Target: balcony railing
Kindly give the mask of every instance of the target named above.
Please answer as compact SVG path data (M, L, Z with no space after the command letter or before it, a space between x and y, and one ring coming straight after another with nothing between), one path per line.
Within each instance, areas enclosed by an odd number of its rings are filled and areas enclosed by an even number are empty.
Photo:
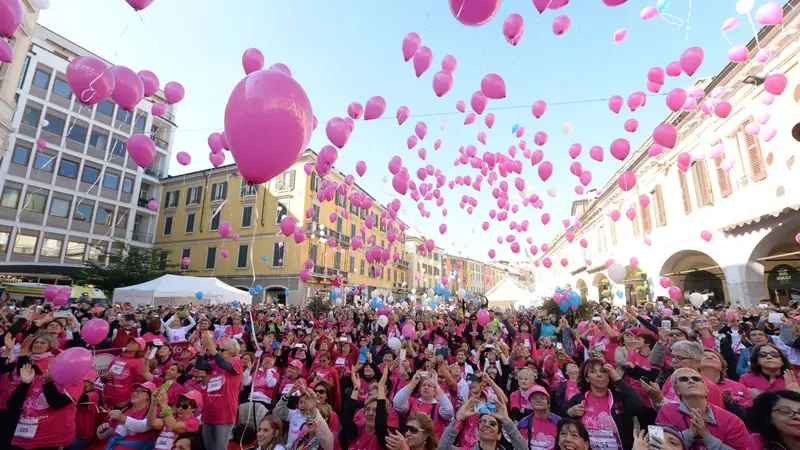
M332 278L337 275L346 281L348 274L345 270L331 268L319 265L315 265L313 269L313 274L314 276L326 279Z
M331 238L336 239L338 244L344 246L350 246L351 238L345 234L329 228L323 227L325 235L320 237ZM320 231L318 222L312 221L307 223L306 228L306 232L308 235L312 234L318 234Z
M168 110L160 117L174 125L177 125L175 121L175 117L174 113Z
M153 244L153 234L139 231L132 231L132 240L143 243L149 244Z
M148 203L154 199L148 195L140 195L140 196L137 201L137 205L140 207L145 208L147 208Z
M396 261L395 265L396 264L404 268L408 268L409 266L409 265L408 261L402 260L403 259Z
M163 179L164 175L163 171L150 167L146 167L143 172L147 175L154 177L158 179Z
M166 150L168 149L168 142L164 140L157 137L156 136L153 140L156 146L161 149Z

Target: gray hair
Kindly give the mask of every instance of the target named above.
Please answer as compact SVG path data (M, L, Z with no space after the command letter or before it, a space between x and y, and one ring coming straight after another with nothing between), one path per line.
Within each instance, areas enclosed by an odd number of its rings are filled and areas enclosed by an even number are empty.
M690 368L677 368L673 373L670 378L671 383L673 390L676 394L676 396L678 392L677 387L678 379L680 375L687 375L691 376L692 375L701 376L698 371ZM706 393L708 393L708 386L704 384L706 389Z
M229 339L224 341L220 344L220 348L222 348L224 344L228 344L229 347L225 349L228 350L230 354L230 357L235 357L239 355L241 350L241 346L240 346L239 342L234 339Z
M703 356L704 351L703 347L700 343L692 341L680 341L674 343L671 347L671 352L673 353L677 351L685 354L695 360L701 360Z

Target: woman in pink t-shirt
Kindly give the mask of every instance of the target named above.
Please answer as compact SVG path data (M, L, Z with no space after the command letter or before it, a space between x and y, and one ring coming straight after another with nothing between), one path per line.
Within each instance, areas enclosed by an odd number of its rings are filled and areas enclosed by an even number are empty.
M170 404L166 395L160 391L153 393L147 417L148 424L154 430L160 430L153 450L171 450L178 435L185 433L196 433L200 427L200 422L194 415L195 411L202 406L202 393L193 390L179 395L177 402Z
M800 412L800 392L785 390L764 392L755 400L753 406L748 412L747 425L754 433L750 435L747 445L747 450L768 450L772 449L795 450L800 449Z
M773 391L787 389L787 373L794 380L794 375L792 366L785 355L773 344L767 343L765 344L759 344L751 348L749 352L750 356L750 372L743 374L740 378L740 383L749 389L753 397L757 397L762 391Z
M143 355L146 344L143 338L131 337L123 353L112 361L107 370L101 377L101 381L104 383L103 396L103 400L106 405L116 408L123 406L130 399L133 392L133 386L144 381L141 374L142 365L144 361Z
M741 384L726 377L727 369L727 363L720 353L714 350L705 349L699 368L699 372L708 379L716 382L728 410L730 408L728 405L735 402L740 407L744 409L750 408L753 403L753 398L748 388ZM743 410L736 415L743 416Z

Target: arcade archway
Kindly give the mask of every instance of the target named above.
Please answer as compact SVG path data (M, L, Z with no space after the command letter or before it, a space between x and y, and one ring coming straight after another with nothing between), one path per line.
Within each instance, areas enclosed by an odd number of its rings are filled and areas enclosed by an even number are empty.
M781 221L775 217L776 224L774 228L757 244L752 253L748 267L755 271L763 271L763 280L768 298L774 303L784 306L800 301L800 250L795 239L800 231L800 219L793 218L789 220Z
M660 275L670 278L672 285L676 286L682 290L685 301L689 294L697 292L707 297L706 306L727 303L727 289L723 268L711 257L706 253L695 250L684 250L674 254L665 261L661 268Z

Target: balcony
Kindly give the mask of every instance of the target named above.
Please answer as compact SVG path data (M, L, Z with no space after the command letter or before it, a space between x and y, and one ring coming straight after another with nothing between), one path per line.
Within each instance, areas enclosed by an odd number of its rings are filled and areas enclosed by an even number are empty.
M175 115L172 111L168 110L160 117L173 125L177 126L177 125L175 121Z
M396 261L395 264L405 269L408 269L409 267L409 262L401 259L401 260Z
M347 271L338 269L330 268L323 266L319 265L315 265L313 269L313 276L320 278L328 279L332 278L337 275L341 277L345 283L348 275Z
M164 140L154 136L153 141L157 147L164 150L168 150L168 142Z
M138 206L143 208L147 208L148 202L154 199L151 197L146 193L140 195L137 201Z
M138 242L148 244L152 244L154 237L152 233L148 233L134 230L132 233L132 240Z
M351 238L345 234L329 228L324 227L324 236L320 237L336 239L336 240L339 245L349 247L350 245ZM316 234L320 232L319 223L314 221L306 223L306 235Z
M144 173L155 178L160 179L164 178L164 174L161 170L150 167L146 167L145 169L144 167Z

